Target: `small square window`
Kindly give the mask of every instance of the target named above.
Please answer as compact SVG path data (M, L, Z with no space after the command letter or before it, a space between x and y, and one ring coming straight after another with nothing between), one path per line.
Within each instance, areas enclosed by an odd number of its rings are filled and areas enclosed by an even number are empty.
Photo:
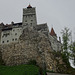
M1 42L4 43L4 41Z
M32 23L31 24L32 26Z
M17 39L18 38L15 38L15 42Z
M9 42L9 40L6 41Z
M28 25L28 23L24 24L27 25Z
M24 21L27 22L27 20Z
M11 40L14 41L14 39Z

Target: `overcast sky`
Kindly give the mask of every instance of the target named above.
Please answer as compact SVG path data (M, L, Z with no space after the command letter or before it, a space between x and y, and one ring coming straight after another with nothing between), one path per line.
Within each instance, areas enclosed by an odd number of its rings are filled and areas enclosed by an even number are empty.
M50 31L51 27L53 27L58 36L61 36L61 33L60 33L63 28L64 30L64 26L65 27L71 28L69 29L72 30L73 36L73 40L75 37L75 33L74 35L75 31L74 32L75 28L75 0L0 0L0 24L2 21L5 25L6 23L10 24L12 22L10 21L18 22L22 22L22 18L23 8L26 8L29 4L29 3L33 6L31 7L36 7L37 19L38 24L41 23L47 23Z

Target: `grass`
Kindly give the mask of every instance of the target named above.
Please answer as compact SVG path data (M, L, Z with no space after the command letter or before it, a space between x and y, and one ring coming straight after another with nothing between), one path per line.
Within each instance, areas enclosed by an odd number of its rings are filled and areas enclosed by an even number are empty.
M39 68L37 66L31 65L25 65L13 66L5 66L1 65L0 68L0 75L38 75L39 71Z

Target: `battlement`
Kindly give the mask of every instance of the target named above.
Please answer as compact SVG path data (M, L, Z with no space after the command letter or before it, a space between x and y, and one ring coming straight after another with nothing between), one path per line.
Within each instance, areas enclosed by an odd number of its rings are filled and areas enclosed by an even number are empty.
M28 8L30 9L26 8L23 8L23 15L31 15L31 14L35 15L35 7L33 8Z

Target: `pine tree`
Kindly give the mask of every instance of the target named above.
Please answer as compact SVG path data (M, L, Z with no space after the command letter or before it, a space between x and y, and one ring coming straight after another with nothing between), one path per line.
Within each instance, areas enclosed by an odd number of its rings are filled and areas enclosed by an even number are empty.
M68 63L69 65L69 60L68 62L69 58L69 53L68 48L69 50L69 44L71 33L67 27L65 27L64 30L62 30L61 34L62 32L62 39L63 43L62 50L63 48L62 54L63 58L67 65Z
M70 49L71 53L70 55L74 61L74 66L75 64L75 41L70 45Z

